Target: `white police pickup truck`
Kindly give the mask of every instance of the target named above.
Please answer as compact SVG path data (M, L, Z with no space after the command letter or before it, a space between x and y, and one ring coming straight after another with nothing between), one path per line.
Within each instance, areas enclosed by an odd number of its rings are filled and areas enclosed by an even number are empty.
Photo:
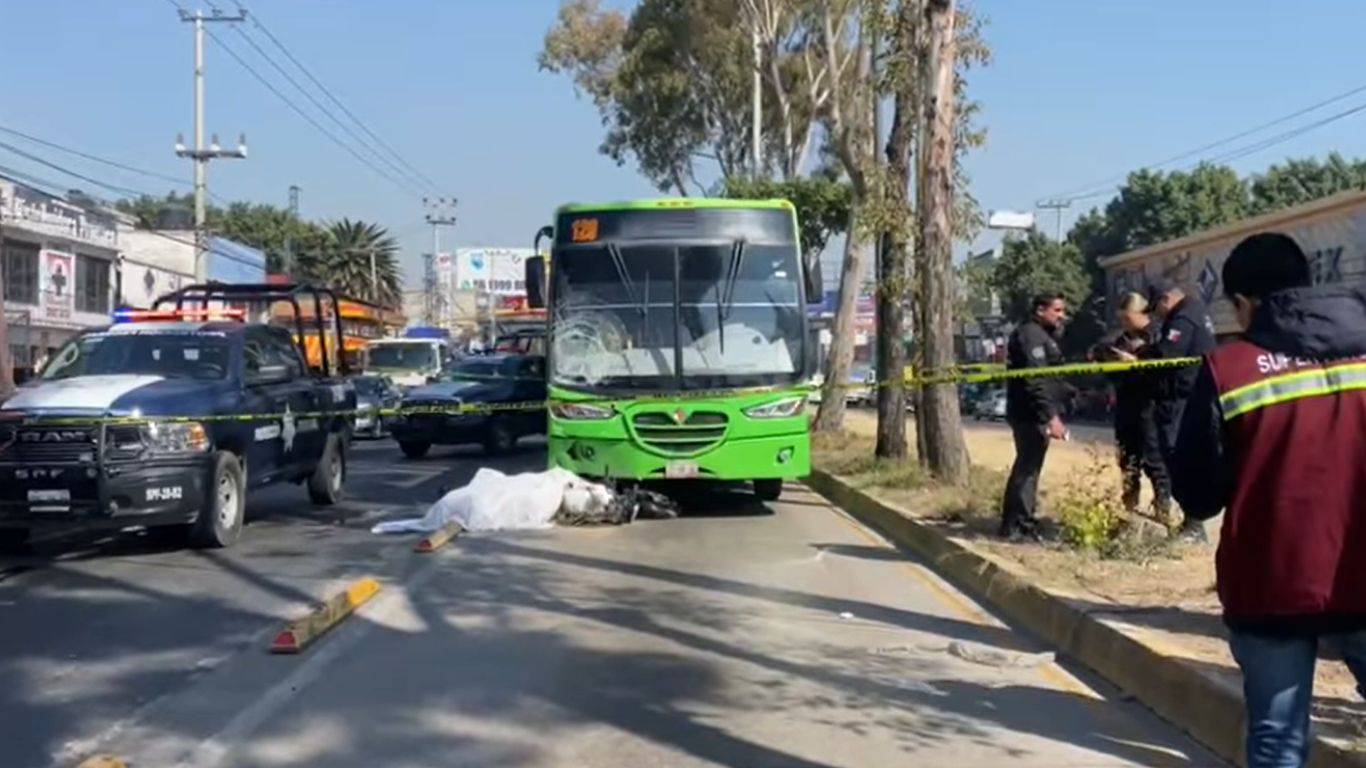
M300 298L335 299L328 291L304 286L190 286L157 302L175 302L175 309L117 313L114 326L77 335L54 356L37 380L23 387L0 406L0 547L21 548L34 532L159 527L183 531L195 546L230 546L242 531L247 490L278 481L305 483L314 504L333 504L342 497L355 393L348 380L330 371L324 350L323 371L310 370L296 340L304 337L303 312L295 311L298 335L282 327L244 323L242 309L185 309L185 303L288 301L300 310Z

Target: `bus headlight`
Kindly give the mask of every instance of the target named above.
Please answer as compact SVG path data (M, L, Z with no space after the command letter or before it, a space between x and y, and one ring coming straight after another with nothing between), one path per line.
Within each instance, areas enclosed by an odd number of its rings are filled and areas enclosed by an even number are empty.
M142 427L143 441L154 454L201 453L209 450L210 444L207 433L203 425L197 422L177 423L153 423Z
M782 399L769 403L749 408L744 411L747 416L758 419L784 418L793 416L799 413L805 405L806 396L799 396Z
M582 403L558 403L551 406L551 410L555 417L562 419L583 421L592 420L606 420L615 416L615 410L610 406L601 406Z

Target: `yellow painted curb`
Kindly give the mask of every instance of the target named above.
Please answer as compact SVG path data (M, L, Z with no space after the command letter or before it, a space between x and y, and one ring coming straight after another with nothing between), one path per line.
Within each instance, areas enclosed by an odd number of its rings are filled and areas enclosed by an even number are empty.
M431 553L441 548L459 535L463 530L459 523L453 522L440 529L429 534L421 539L414 547L413 551L419 553Z
M128 768L128 764L120 759L106 755L93 756L80 763L76 768Z
M344 591L327 600L308 615L289 623L275 638L270 647L271 653L291 654L298 653L307 645L339 623L380 591L380 584L374 578L364 578L353 583Z

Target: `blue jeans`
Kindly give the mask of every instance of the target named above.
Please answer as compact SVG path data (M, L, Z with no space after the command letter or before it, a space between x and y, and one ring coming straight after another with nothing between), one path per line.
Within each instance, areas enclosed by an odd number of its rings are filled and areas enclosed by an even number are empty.
M1299 768L1307 764L1312 693L1319 637L1280 637L1233 631L1230 642L1232 652L1243 673L1246 710L1246 751L1248 768ZM1359 691L1366 698L1366 631L1323 635L1321 639L1340 653L1357 681Z

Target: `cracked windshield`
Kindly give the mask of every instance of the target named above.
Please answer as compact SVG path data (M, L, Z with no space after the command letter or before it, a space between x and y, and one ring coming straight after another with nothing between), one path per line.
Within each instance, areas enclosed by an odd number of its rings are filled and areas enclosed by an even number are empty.
M685 386L716 386L727 383L762 384L794 380L802 362L803 311L798 299L799 264L795 245L750 245L738 241L729 244L664 246L630 245L568 250L559 257L557 272L553 380L566 385L670 387L681 380Z
M907 767L1366 768L1366 77L1360 63L1366 2L986 0L0 0L0 768Z

